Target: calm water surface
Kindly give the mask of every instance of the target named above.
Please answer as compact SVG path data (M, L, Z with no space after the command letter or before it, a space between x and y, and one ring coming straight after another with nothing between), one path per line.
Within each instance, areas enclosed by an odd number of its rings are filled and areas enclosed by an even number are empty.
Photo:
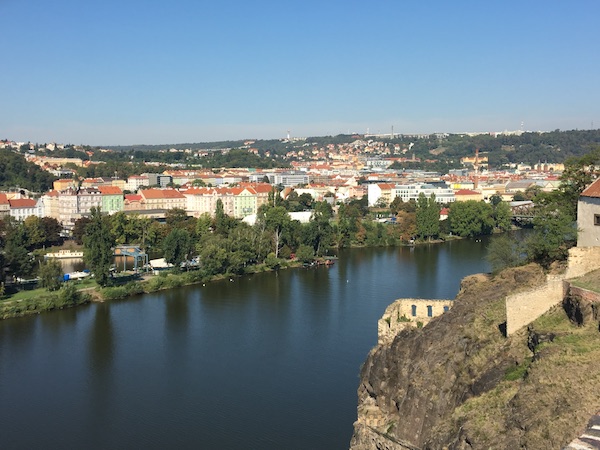
M479 241L468 240L411 249L357 249L342 252L332 268L286 270L147 295L119 301L0 322L0 449L69 448L104 449L136 448L253 449L348 449L356 412L359 367L377 340L377 322L388 304L399 297L454 298L462 276L490 269L484 259L487 240Z

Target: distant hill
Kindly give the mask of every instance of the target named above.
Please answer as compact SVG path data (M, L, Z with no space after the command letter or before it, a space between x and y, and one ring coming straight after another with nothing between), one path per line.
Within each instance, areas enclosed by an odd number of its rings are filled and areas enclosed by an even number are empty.
M488 156L490 167L496 168L508 163L517 163L534 164L540 162L561 163L570 157L579 157L588 152L595 146L600 146L600 130L576 130L564 131L556 130L549 132L525 132L520 135L499 135L483 134L472 136L457 134L435 134L419 136L396 134L394 138L343 134L332 136L318 136L295 140L241 140L157 145L113 146L104 148L133 155L136 159L141 158L147 152L153 153L170 149L180 150L189 149L193 151L199 150L256 149L260 157L278 158L307 146L322 147L332 144L347 144L358 140L380 143L389 150L385 154L391 156L415 155L419 159L433 159L445 164L456 164L461 157L474 155L476 149Z
M18 187L27 189L36 192L44 192L52 188L52 184L56 177L40 168L39 166L27 161L23 155L15 153L8 149L0 149L0 188L11 188Z

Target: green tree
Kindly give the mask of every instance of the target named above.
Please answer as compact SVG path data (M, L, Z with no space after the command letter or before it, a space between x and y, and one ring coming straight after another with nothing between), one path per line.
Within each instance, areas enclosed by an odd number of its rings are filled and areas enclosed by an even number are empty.
M300 261L304 263L308 263L314 261L314 259L315 255L314 250L311 246L306 245L302 244L304 245L300 245L296 253L296 258Z
M181 228L185 227L188 223L190 218L189 218L185 209L179 208L173 208L168 210L165 214L165 221L168 226L172 228Z
M439 221L440 206L436 201L434 193L428 199L423 192L417 198L416 221L417 233L421 239L427 238L429 240L438 236L440 228Z
M491 234L494 228L495 222L494 222L492 206L481 201L470 200L462 202L455 202L450 206L448 218L450 224L450 228L453 233L463 237L471 237L480 235Z
M219 234L223 236L227 236L230 230L235 227L235 220L229 217L224 211L224 206L222 200L218 199L216 203L214 225L214 231Z
M505 269L511 267L515 267L521 265L526 262L524 247L521 242L511 238L505 234L492 239L488 247L487 259L491 266L493 274L496 274Z
M264 218L266 229L272 232L274 253L277 259L279 256L279 252L283 243L283 238L282 240L283 233L289 225L291 220L286 209L281 206L276 206L278 207L267 208L264 214Z
M316 202L314 210L309 223L301 227L301 233L297 233L303 235L302 239L303 243L311 246L316 255L321 256L327 253L328 249L333 246L334 238L334 231L330 223L333 212L330 204L326 202Z
M529 236L525 244L528 260L538 263L547 269L551 264L554 261L566 260L568 256L568 249L576 244L577 234L576 225L570 213L568 207L564 208L558 208L553 204L542 206L535 216L533 220L534 231Z
M86 229L91 220L89 217L81 217L75 221L72 232L72 236L76 243L80 245L84 243L84 238L86 231Z
M33 258L28 252L26 248L27 244L27 236L25 226L21 223L14 223L9 226L6 238L5 246L4 250L5 254L5 263L12 274L17 277L21 277L32 273L33 265Z
M499 203L503 201L501 196L497 194L493 194L489 199L490 203L493 207L496 207Z
M577 203L580 195L586 187L590 185L595 178L599 175L598 167L600 167L600 146L596 146L592 151L579 158L570 158L565 163L565 169L561 176L561 185L559 189L563 201L568 208L566 212L576 219Z
M184 261L188 261L193 250L193 243L190 234L186 229L178 228L174 228L164 240L163 243L163 248L165 260L169 263L174 265L178 269Z
M216 235L214 238L201 243L197 248L201 263L201 269L204 276L208 277L225 273L228 266L228 254L225 248L224 238Z
M127 217L124 212L120 211L110 216L109 215L109 219L111 228L111 233L116 244L129 244L133 233L132 225Z
M102 216L100 208L91 207L90 221L85 230L85 234L83 238L84 252L84 260L95 278L98 284L103 287L108 285L110 281L110 268L113 262L113 249L115 242L111 233L110 223L108 217Z
M29 249L40 248L42 247L46 240L44 233L44 229L42 221L39 217L35 216L29 216L22 222L25 228L27 239L27 246Z
M406 206L404 201L403 201L401 197L397 196L396 196L389 205L391 213L394 215L397 215L399 211L405 210Z
M39 271L40 285L50 291L55 291L59 289L63 281L63 275L64 275L61 264L57 260L53 259L48 259L41 265Z
M211 232L211 228L213 221L209 213L203 213L196 221L196 227L195 231L196 235L200 239Z
M507 231L511 229L512 221L512 212L509 204L503 201L501 201L494 205L492 203L493 211L493 216L496 228L503 231Z
M42 217L41 222L43 229L43 233L45 237L45 245L51 246L51 245L59 245L62 241L60 234L62 230L62 226L60 224L57 219L49 217Z

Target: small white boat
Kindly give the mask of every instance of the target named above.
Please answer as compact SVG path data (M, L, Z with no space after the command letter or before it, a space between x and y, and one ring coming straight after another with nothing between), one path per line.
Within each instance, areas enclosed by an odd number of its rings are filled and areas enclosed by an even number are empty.
M92 274L88 271L78 271L76 272L72 272L64 274L64 281L74 280L78 280L89 277Z

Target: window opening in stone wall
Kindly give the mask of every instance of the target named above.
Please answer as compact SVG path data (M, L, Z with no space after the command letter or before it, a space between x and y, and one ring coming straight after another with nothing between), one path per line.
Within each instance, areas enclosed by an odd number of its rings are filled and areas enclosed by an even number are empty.
M414 318L417 314L417 307L416 305L412 305L411 308L411 313Z
M433 306L429 305L427 307L427 315L428 317L432 317L433 316L432 311L432 307Z
M600 226L600 214L595 214L594 217L594 225L599 226Z

